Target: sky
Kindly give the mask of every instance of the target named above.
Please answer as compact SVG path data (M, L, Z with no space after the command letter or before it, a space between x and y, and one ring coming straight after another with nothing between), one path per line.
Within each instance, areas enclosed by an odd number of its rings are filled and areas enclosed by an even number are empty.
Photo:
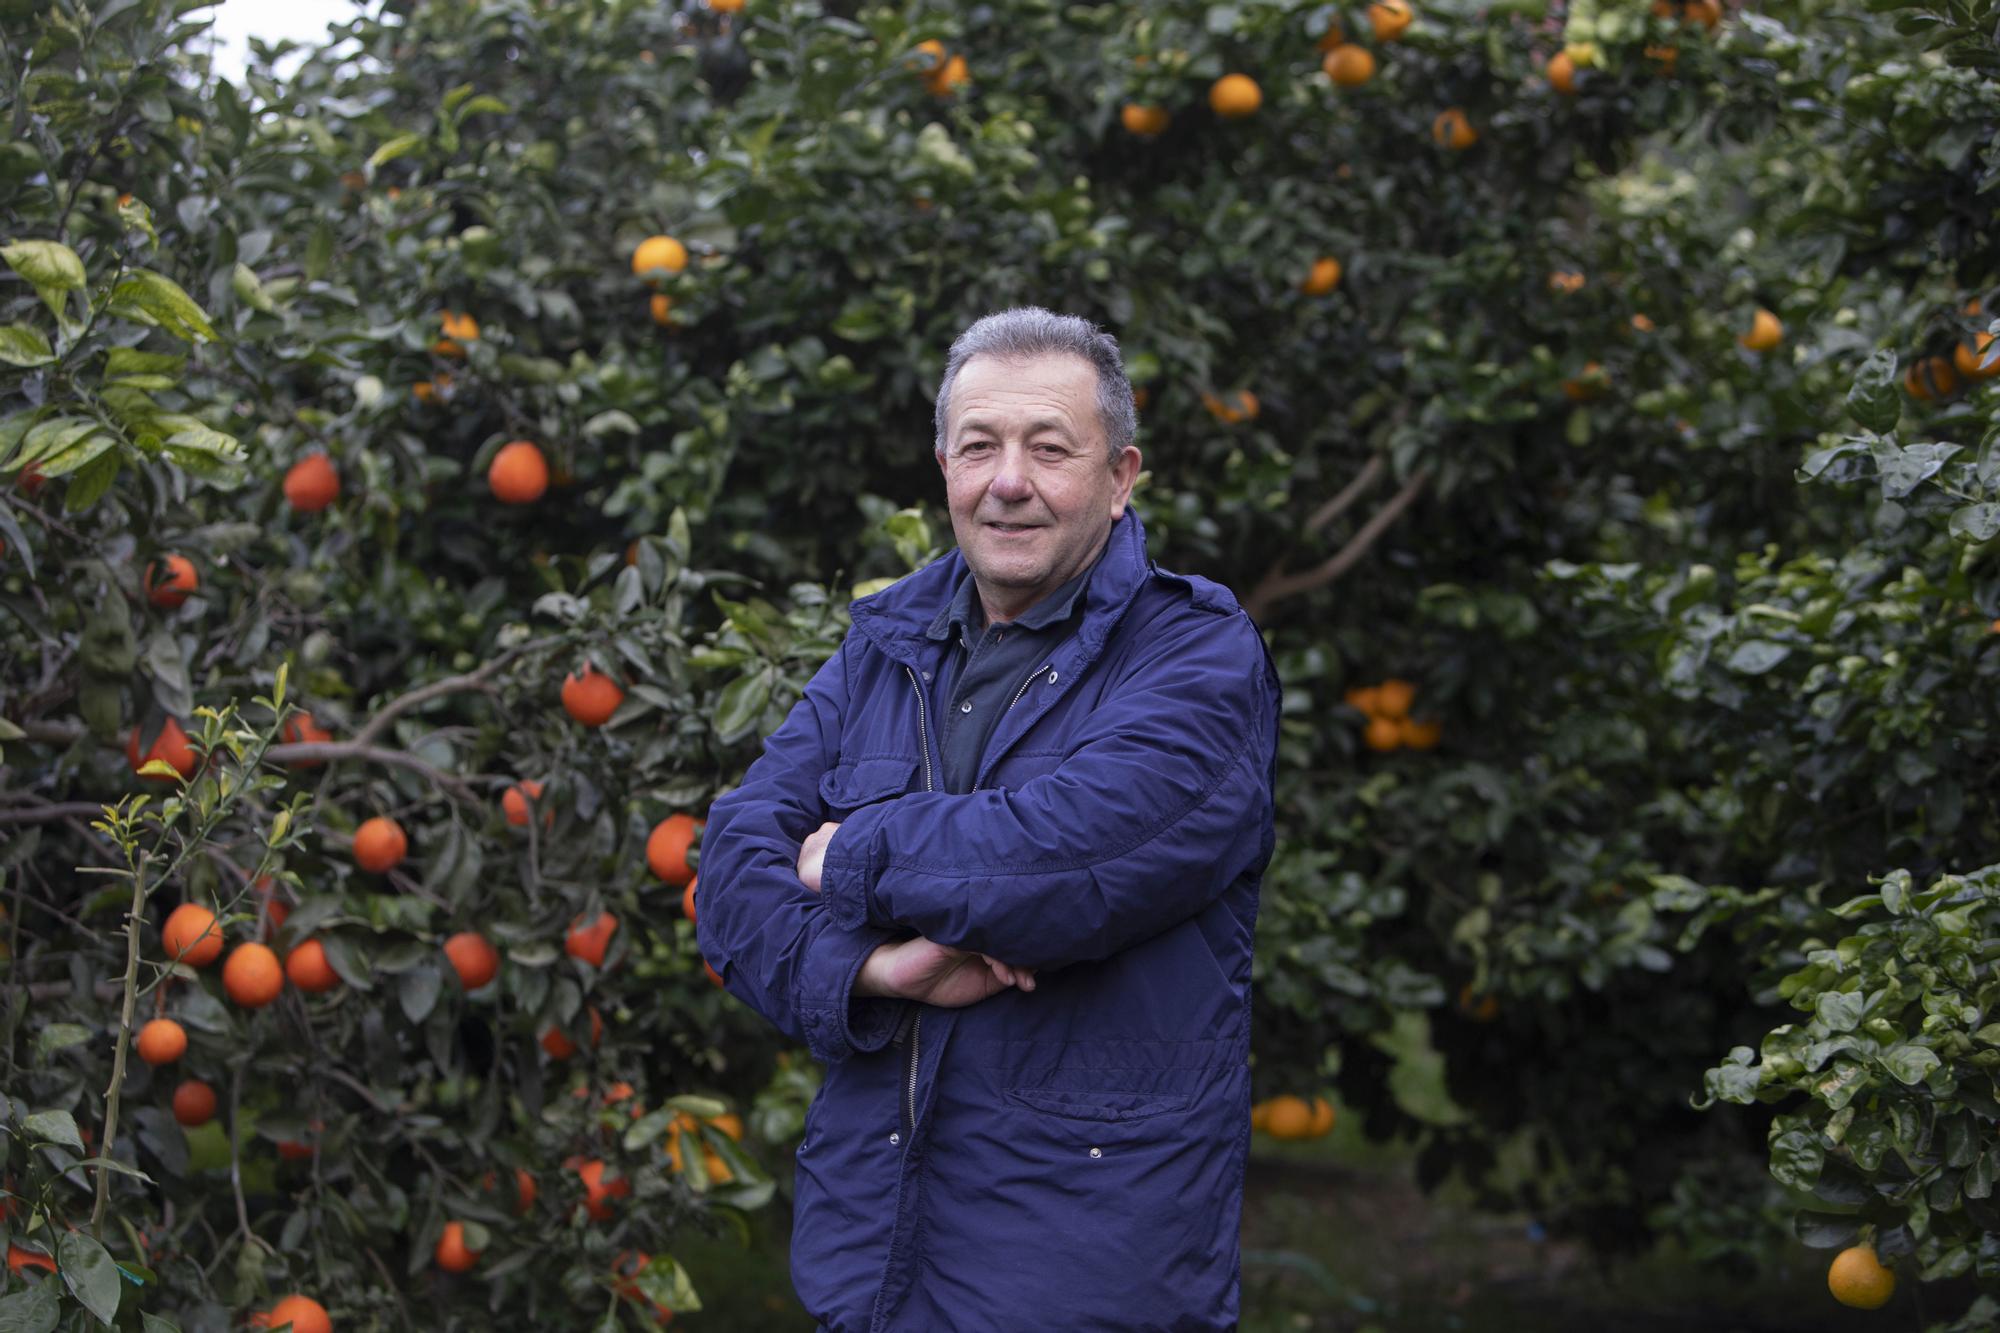
M211 32L217 43L215 58L217 74L240 84L249 57L248 38L252 35L268 41L284 40L323 41L328 22L344 22L357 11L355 0L223 0L207 12L215 18ZM193 19L205 16L199 11L188 18Z

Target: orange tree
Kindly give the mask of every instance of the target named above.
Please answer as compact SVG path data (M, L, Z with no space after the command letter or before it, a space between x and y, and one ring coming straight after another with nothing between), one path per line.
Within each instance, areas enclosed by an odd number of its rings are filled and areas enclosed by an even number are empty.
M1814 6L1746 19L1709 5L1500 6L1475 17L1388 5L904 6L384 5L279 79L213 80L170 7L144 0L0 17L10 142L0 149L0 541L8 636L0 670L0 865L6 872L7 1234L29 1257L7 1302L142 1302L154 1316L211 1321L298 1294L349 1320L480 1328L504 1302L539 1323L636 1321L729 1299L669 1257L677 1228L729 1229L774 1191L758 1159L796 1133L812 1076L705 980L683 912L689 831L844 633L847 595L936 554L928 395L952 335L986 309L1031 300L1091 314L1118 332L1143 395L1144 515L1165 560L1230 582L1267 628L1287 685L1278 848L1260 917L1259 1095L1338 1089L1374 1134L1419 1140L1424 1167L1617 1245L1756 1208L1758 1122L1695 1115L1683 1101L1723 1031L1756 1034L1740 944L1709 925L1731 891L1865 873L1932 828L1901 808L1876 833L1836 807L1778 819L1811 752L1771 738L1821 726L1752 639L1770 604L1748 550L1824 551L1846 595L1903 634L1848 555L1917 541L1852 492L1793 482L1870 346L1913 336L1937 301L1992 274L1974 231L1953 275L1920 272L1926 234L1839 245L1890 215L1916 227L1927 187L1900 140L1855 171L1805 95L1887 79L1871 105L1900 133L1924 90L1893 19L1849 19L1813 40ZM1871 741L1843 754L1844 800L1919 751ZM174 1061L127 1058L155 1014L189 1037ZM1410 1097L1403 1071L1443 1056L1449 1102ZM216 912L227 957L195 963L207 927L184 908Z

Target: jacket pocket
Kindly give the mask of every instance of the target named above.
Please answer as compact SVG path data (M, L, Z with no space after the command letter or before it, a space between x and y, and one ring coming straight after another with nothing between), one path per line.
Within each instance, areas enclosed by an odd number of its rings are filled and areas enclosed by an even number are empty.
M1091 1091L1055 1088L1015 1088L1005 1089L1003 1095L1009 1102L1037 1111L1070 1119L1102 1123L1134 1121L1185 1109L1191 1099L1184 1095L1112 1091Z
M906 794L910 789L916 770L916 760L907 757L887 756L838 763L823 774L819 784L820 795L830 818L837 821L866 805Z

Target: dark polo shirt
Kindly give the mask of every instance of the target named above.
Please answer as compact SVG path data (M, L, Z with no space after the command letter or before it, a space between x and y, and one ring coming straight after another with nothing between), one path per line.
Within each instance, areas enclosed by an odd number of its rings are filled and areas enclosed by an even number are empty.
M934 641L952 640L959 650L948 655L933 696L938 702L943 791L963 795L972 789L988 741L1024 686L1045 663L1052 650L1066 640L1081 625L1085 590L1097 561L1092 566L1048 595L1012 622L988 625L972 574L962 575L949 606L934 619L927 632Z

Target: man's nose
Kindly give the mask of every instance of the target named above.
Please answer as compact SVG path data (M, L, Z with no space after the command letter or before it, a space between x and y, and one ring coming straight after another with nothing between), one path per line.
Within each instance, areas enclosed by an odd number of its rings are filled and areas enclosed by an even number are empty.
M989 493L1002 502L1016 502L1029 498L1033 492L1028 477L1028 459L1025 450L1009 449L1003 451L998 467L988 487Z

